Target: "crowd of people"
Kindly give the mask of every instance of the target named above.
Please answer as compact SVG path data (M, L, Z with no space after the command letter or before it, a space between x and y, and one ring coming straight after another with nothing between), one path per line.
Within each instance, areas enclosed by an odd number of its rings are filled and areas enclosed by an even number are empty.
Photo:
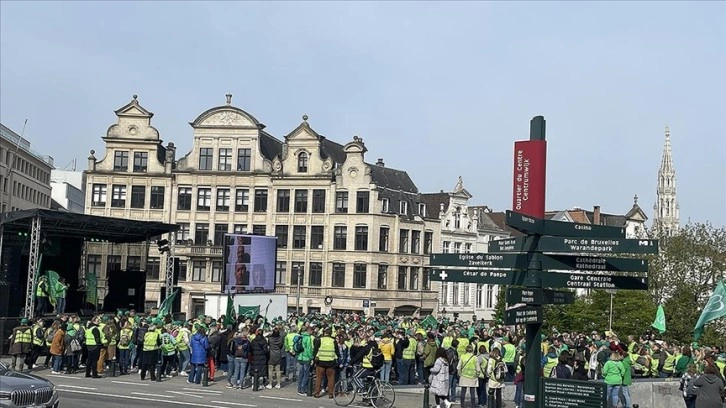
M32 322L23 319L10 338L13 370L39 367L38 358L45 356L43 367L50 367L53 373L74 373L85 368L85 377L100 378L107 369L117 370L121 376L137 372L142 380L181 375L191 384L200 384L204 374L211 383L224 376L227 388L260 390L279 388L285 383L295 383L299 394L304 397L312 384L314 397L333 397L335 382L349 377L363 390L366 378L376 375L383 381L404 385L428 384L439 408L457 402L463 405L497 408L502 407L502 388L511 381L515 388L514 404L520 408L523 404L523 383L526 370L526 346L522 330L492 326L483 322L427 318L378 316L368 318L355 314L309 315L278 318L268 322L260 316L253 319L201 316L185 321L172 321L171 317L142 317L131 311L119 311L115 316L101 314L84 323L76 315L62 315L47 323L42 317ZM585 381L602 379L607 385L609 406L631 408L630 385L635 377L680 378L680 388L687 408L722 408L726 370L726 355L720 346L702 347L696 344L669 344L648 331L641 335L622 338L613 333L552 333L542 336L542 362L535 368L541 376Z

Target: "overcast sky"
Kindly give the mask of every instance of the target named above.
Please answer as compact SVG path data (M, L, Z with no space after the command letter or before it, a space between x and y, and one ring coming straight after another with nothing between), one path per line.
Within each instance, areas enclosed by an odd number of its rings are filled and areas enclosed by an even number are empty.
M104 131L117 120L113 112L138 94L141 105L155 113L153 122L164 140L176 143L179 157L191 148L192 130L188 123L210 107L224 104L224 94L233 93L233 104L251 113L280 139L299 124L304 113L317 132L343 145L359 134L366 142L368 162L383 158L388 166L406 170L422 192L451 191L460 175L477 205L487 205L499 211L511 208L513 141L528 138L529 120L541 114L547 119L548 157L547 209L601 206L604 212L623 214L631 208L634 194L651 220L666 125L670 125L682 222L695 221L726 225L726 101L726 2L495 2L412 2L220 3L167 2L0 2L0 122L20 133L24 119L30 119L25 134L35 150L52 155L60 169L76 158L82 171L91 148L102 158Z

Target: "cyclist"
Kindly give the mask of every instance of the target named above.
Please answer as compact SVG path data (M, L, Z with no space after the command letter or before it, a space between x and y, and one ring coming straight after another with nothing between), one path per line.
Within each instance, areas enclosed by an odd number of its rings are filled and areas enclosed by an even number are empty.
M375 376L376 372L371 361L374 350L378 350L378 344L375 340L373 333L370 329L367 334L367 342L365 346L360 349L355 356L351 358L350 363L351 366L355 366L360 363L361 367L353 376L354 382L361 390L365 388L363 382L366 378Z

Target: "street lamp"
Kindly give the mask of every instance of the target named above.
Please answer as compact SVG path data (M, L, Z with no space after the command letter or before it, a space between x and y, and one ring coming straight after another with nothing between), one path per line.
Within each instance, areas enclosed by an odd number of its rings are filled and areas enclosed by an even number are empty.
M297 267L296 265L297 279L297 291L296 312L298 316L300 313L300 294L301 286L302 272L302 268L298 265Z

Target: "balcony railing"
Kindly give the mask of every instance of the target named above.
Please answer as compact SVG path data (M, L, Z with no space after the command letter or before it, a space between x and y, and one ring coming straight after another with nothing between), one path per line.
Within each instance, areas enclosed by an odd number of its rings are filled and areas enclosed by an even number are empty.
M300 286L300 296L320 297L341 295L341 291L345 291L347 296L397 300L406 300L417 301L423 298L424 301L436 301L438 297L437 291L416 291L418 290L404 291L391 289L387 290L380 290L364 288L363 289L343 288L326 288L320 287ZM279 285L276 288L275 293L296 296L298 292L298 288L295 284L291 286Z
M179 255L185 255L208 256L221 256L223 253L223 248L220 246L197 246L177 245L174 249L175 253Z

